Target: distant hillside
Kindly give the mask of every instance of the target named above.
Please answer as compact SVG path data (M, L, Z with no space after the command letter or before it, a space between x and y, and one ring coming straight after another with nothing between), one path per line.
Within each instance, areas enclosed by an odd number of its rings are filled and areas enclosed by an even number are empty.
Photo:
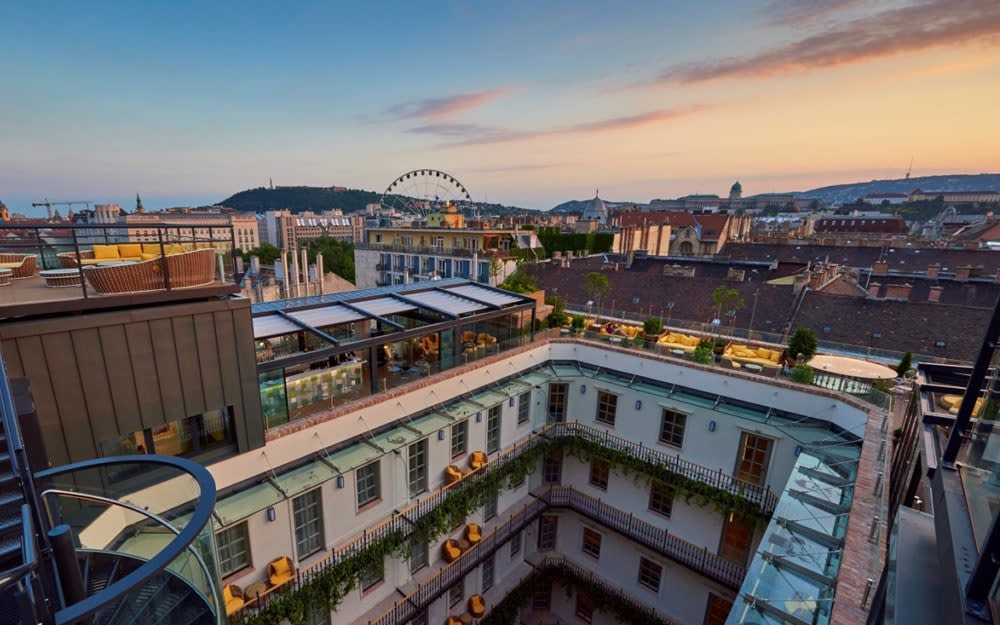
M550 209L550 212L559 214L562 213L582 213L589 205L593 198L584 200L572 200L564 202ZM605 205L610 209L614 209L635 206L641 208L645 205L634 202L614 202L605 200Z
M246 212L261 212L269 210L288 209L296 213L310 210L319 212L334 209L340 209L346 214L365 210L366 204L379 202L381 195L370 191L349 189L345 190L334 190L329 187L278 187L273 189L262 187L239 192L220 202L220 205Z
M239 192L220 202L221 205L245 212L263 212L269 210L288 209L294 213L309 211L321 212L333 209L341 209L345 214L364 211L368 204L380 202L381 193L357 189L334 190L330 188L301 186L303 187L279 187L272 189L263 187ZM472 207L463 207L463 212L469 215L478 211L482 215L498 215L519 214L538 211L511 206L489 203L473 203Z
M927 191L957 191L1000 190L1000 174L976 174L974 175L942 175L890 180L875 180L868 182L827 186L803 192L795 192L795 196L820 199L828 203L837 204L852 202L868 194L879 193L908 193L918 188Z

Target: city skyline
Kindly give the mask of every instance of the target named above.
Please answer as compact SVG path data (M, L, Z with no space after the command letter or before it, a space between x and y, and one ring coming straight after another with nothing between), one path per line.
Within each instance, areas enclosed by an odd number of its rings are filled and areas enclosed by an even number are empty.
M523 2L488 8L459 2L338 9L315 5L277 8L108 3L50 8L16 5L0 8L0 32L10 53L0 58L6 93L0 104L0 135L6 138L0 161L0 199L20 213L42 198L123 203L139 192L148 208L216 202L239 190L266 185L341 185L379 191L403 171L428 166L460 177L477 200L544 209L569 199L583 199L599 184L603 197L638 201L700 192L724 194L735 179L742 180L745 194L799 190L840 182L902 177L913 158L913 175L995 171L1000 133L990 114L1000 88L995 76L1000 62L1000 5L982 0L947 1L767 0L733 7L723 3L646 3L625 9L590 3L534 7Z

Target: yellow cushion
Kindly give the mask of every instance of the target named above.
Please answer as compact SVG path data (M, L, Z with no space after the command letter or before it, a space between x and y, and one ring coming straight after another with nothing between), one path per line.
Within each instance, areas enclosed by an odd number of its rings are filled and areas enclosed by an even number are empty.
M130 243L128 244L118 244L118 251L120 258L139 258L142 253L142 245L138 243Z
M185 252L185 248L182 244L172 243L170 244L165 244L165 253L169 255L174 254L179 254Z
M141 255L141 260L145 261L157 258L160 256L159 253L149 253L143 252Z
M117 245L95 245L92 246L95 260L111 260L120 258L119 250Z
M290 572L287 559L281 558L272 563L273 568L276 575L284 575Z
M143 255L144 254L159 254L161 250L159 243L145 243L141 245Z
M9 269L19 268L22 264L22 262L5 262L0 264L0 268Z

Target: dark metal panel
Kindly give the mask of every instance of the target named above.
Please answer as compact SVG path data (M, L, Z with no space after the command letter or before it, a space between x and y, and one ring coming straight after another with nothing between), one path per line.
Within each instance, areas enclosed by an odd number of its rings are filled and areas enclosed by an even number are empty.
M127 362L131 361L132 374L139 403L141 424L140 429L161 425L165 422L157 368L154 357L152 341L149 324L142 322L125 325L126 338L128 345L128 358Z
M31 391L42 434L46 444L52 464L64 464L69 462L69 452L55 397L53 393L52 384L40 336L17 339L17 349L21 356L24 374L29 381Z
M250 307L242 309L234 309L230 315L237 340L237 351L236 356L242 394L241 418L237 415L238 427L237 434L240 452L264 445L264 427L257 373L251 314Z
M16 377L25 376L16 342L13 338L0 341L0 345L7 370L12 378Z
M197 346L199 363L206 407L210 409L223 408L225 404L220 369L218 349L213 316L209 314L198 314L193 317Z
M70 462L92 459L97 456L97 449L88 416L80 375L73 352L74 346L69 333L65 332L45 335L41 337L43 353L48 367L57 412L64 434Z
M88 329L69 332L73 345L73 349L85 404L75 408L66 417L75 418L78 413L90 422L97 453L93 457L101 455L101 442L118 438L121 433L115 417L115 412L99 333L97 329Z
M130 345L126 337L125 327L121 325L112 325L98 329L105 370L107 376L110 396L119 433L124 434L138 431L143 429L142 419L139 401L137 395L137 386L133 372L133 357L130 351Z
M246 427L241 385L241 374L239 369L236 334L232 321L232 315L231 311L213 313L216 332L224 401L228 405L233 405L237 432L237 443L243 452L246 439ZM254 387L256 391L257 385L255 381Z
M203 413L206 409L200 363L198 357L198 348L193 319L190 315L172 317L173 334L175 345L175 354L179 364L179 374L186 417Z
M179 368L180 366L177 357L176 346L171 319L163 319L151 320L148 324L151 334L152 344L163 407L164 422L176 421L191 415L185 411L183 390L181 384Z

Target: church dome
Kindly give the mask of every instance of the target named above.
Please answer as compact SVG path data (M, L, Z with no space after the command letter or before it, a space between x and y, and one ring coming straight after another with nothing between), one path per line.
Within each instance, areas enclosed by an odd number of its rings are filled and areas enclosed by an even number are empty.
M740 194L742 191L742 187L740 182L736 181L732 186L730 190L731 195L732 194Z
M598 197L597 192L584 211L582 217L583 220L588 220L597 221L602 224L606 223L608 215L608 211L604 201Z

